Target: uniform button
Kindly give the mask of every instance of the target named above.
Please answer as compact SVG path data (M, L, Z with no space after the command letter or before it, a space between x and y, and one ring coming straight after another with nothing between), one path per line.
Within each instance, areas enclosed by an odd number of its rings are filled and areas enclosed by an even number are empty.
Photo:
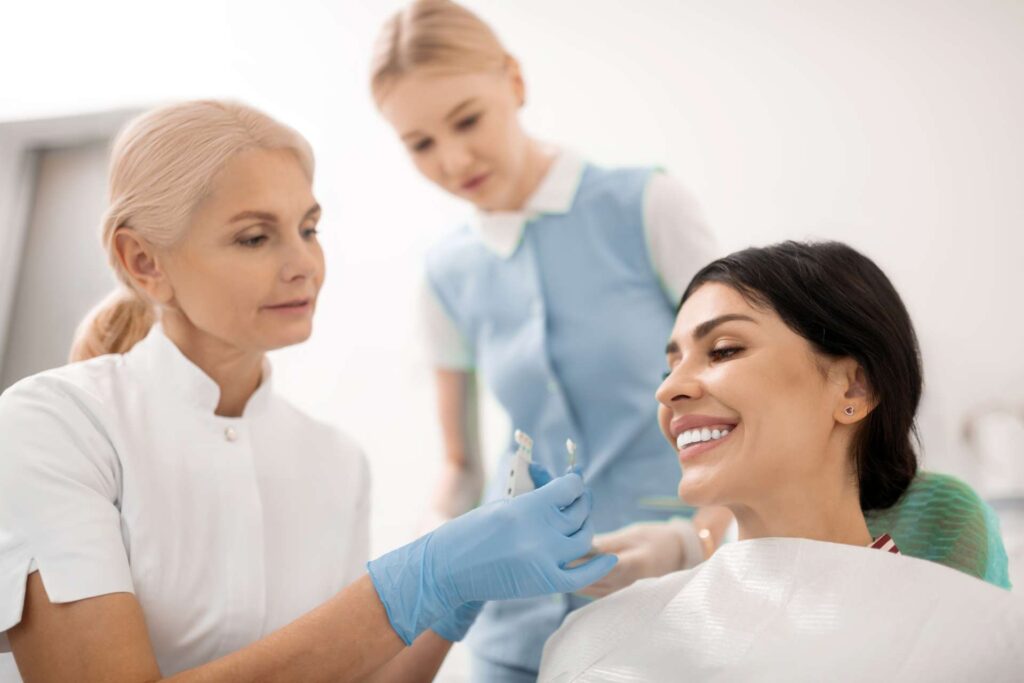
M550 393L557 393L558 389L558 384L553 380L549 380L547 384L547 388Z
M227 441L232 442L237 441L238 435L235 429L231 427L226 427L224 434Z

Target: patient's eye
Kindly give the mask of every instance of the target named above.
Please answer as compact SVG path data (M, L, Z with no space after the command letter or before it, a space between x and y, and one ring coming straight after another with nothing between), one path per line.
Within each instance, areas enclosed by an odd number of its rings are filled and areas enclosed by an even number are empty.
M743 347L735 346L729 346L727 347L717 347L709 351L709 357L714 361L726 360L743 351Z

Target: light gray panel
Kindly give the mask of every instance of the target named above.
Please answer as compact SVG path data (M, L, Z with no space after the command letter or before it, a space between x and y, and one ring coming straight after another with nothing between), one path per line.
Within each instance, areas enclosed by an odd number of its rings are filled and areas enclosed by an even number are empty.
M39 152L37 181L19 273L0 379L0 390L29 375L65 363L74 331L85 314L113 288L115 282L99 240L99 222L105 206L108 141L104 140L84 145Z

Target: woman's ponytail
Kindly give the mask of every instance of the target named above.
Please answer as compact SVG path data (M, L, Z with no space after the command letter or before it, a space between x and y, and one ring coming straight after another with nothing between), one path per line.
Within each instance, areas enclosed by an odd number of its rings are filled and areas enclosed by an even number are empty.
M146 336L156 319L154 306L127 287L119 287L112 292L91 311L82 322L76 332L69 357L70 362L83 361L97 356L114 353L125 353Z

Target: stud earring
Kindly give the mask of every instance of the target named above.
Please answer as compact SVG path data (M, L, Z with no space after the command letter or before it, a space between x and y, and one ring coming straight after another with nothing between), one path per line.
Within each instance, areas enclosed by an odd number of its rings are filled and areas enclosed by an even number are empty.
M842 411L848 416L853 416L855 413L855 408L852 406L848 406Z

